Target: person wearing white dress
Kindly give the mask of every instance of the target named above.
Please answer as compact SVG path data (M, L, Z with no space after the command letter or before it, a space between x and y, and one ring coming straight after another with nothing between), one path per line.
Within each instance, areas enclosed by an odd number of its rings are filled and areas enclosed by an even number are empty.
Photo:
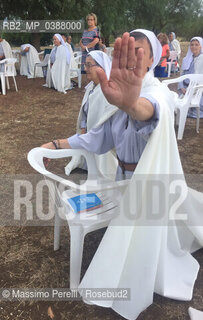
M56 90L60 92L66 93L67 90L72 89L72 87L70 77L70 65L71 57L70 52L68 48L61 35L56 33L53 37L54 47L51 52L50 57L50 64L47 71L46 82L46 83L49 88L53 87Z
M4 39L0 36L0 60L11 58L13 58L12 51L9 43Z
M181 48L180 43L176 38L176 36L174 32L170 32L168 36L169 40L169 45L170 51L176 51L177 53L178 61L180 58L181 52Z
M190 44L186 55L183 59L181 69L181 75L192 74L203 74L203 39L200 37L194 37L190 40ZM179 95L184 95L186 92L187 88L189 84L189 79L185 79L184 81L179 83L178 85L178 89ZM196 118L197 116L197 109L195 108L190 108L188 112L188 117ZM203 94L200 101L200 118L203 118Z
M0 36L0 60L9 59L9 58L13 58L12 51L9 43L4 39ZM3 72L4 70L4 64L0 64L0 72Z
M36 49L30 44L25 44L21 45L21 58L20 71L20 75L27 76L28 79L33 78L34 78L34 68L36 63L40 63L40 61L38 53ZM43 73L42 68L36 68L35 77L43 77Z
M160 60L162 49L158 40L153 32L142 29L136 29L129 33L125 33L115 41L111 74L108 80L104 71L100 68L97 72L102 90L109 103L121 109L99 126L82 135L75 135L67 139L61 139L56 143L48 142L41 146L48 149L62 148L82 148L99 154L109 151L114 145L119 159L118 173L123 174L123 178L131 178L125 191L121 196L116 218L111 221L97 250L81 282L78 289L85 302L111 308L126 319L135 320L153 301L154 293L170 298L184 301L192 299L194 285L200 266L191 253L203 246L203 217L202 213L203 203L203 194L187 187L180 159L174 128L174 100L170 90L148 71L156 66ZM102 290L106 296L108 287L110 292L110 299L102 299ZM122 299L118 299L117 292L123 293ZM129 296L125 295L125 289L129 289ZM134 171L130 168L134 166Z

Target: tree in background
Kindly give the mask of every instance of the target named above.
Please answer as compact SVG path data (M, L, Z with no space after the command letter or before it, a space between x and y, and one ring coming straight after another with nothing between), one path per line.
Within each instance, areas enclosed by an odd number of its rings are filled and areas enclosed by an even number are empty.
M114 38L123 33L123 31L130 30L137 28L145 28L153 30L156 34L161 31L164 32L175 31L179 35L183 35L187 40L193 35L203 35L203 0L135 0L118 0L114 2L107 0L51 0L47 1L43 0L1 0L0 5L0 19L19 17L23 20L55 20L59 19L64 20L78 20L82 18L85 20L86 15L91 12L97 13L98 21L102 36L105 38L105 42L108 47L110 38ZM39 49L40 43L40 39L48 41L49 36L43 36L38 33L33 33L30 41L35 47ZM24 35L12 35L13 39L18 39Z

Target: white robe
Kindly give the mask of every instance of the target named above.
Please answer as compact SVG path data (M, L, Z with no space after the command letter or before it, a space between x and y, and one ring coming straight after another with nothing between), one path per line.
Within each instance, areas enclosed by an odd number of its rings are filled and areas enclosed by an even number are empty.
M4 55L6 59L13 58L13 56L11 48L9 43L4 39L3 39L1 43L4 53ZM3 68L2 72L4 70L4 66ZM16 74L16 69L15 71L15 76Z
M144 78L141 94L148 94L156 99L160 106L160 119L158 125L151 135L127 188L121 199L119 214L110 224L80 285L79 289L85 300L89 300L95 304L106 307L110 307L126 319L135 320L141 312L153 302L153 296L154 292L167 297L179 300L188 300L192 298L193 288L199 269L199 264L192 256L190 252L203 246L203 194L187 187L180 160L173 122L173 99L168 89L148 73ZM118 300L114 299L105 301L90 299L85 295L85 288L130 288L130 300ZM176 211L186 214L187 220L178 222L172 219ZM152 194L150 187L155 184L154 194ZM182 189L177 188L182 185Z
M3 39L1 43L4 53L4 55L6 59L13 58L12 52L11 48L9 44L6 40Z
M181 49L179 41L176 39L174 39L171 43L174 49L177 53L178 59L180 59L181 51Z
M53 65L50 70L51 74L51 79L53 83L53 86L57 91L65 93L67 92L65 91L71 88L70 73L70 66L67 62L67 59L66 50L64 46L61 45L57 47L56 55L56 59Z
M21 56L20 75L23 75L28 77L29 78L34 78L34 67L36 63L40 63L41 62L37 51L32 45L29 45L29 50L26 54L25 56ZM42 67L36 67L35 77L43 77Z

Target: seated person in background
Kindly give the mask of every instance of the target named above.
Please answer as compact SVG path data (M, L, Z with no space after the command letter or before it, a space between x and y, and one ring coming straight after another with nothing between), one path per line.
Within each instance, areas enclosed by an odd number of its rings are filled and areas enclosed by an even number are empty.
M99 50L103 51L105 54L107 52L105 44L104 45L101 37L99 40Z
M34 67L36 63L40 63L41 62L37 51L31 44L25 44L21 45L21 58L20 71L20 75L21 75L27 76L28 80L30 78L34 78ZM36 68L35 77L43 77L43 73L42 68Z
M182 62L181 71L181 75L192 74L203 74L203 39L200 37L193 37L190 41L190 45L188 49L187 54L184 58ZM184 81L179 83L178 86L178 91L180 96L185 94L188 86L189 84L189 79L185 79ZM191 117L196 118L197 114L196 113L196 109L194 108L190 108L188 112L188 117ZM203 95L200 102L200 117L203 118Z
M7 58L13 58L12 51L10 46L8 42L5 39L4 40L0 34L0 60L4 60L5 58L9 59ZM4 63L0 64L0 72L4 72L4 64L2 64ZM1 87L1 80L0 82L0 94L2 90Z
M87 56L85 66L87 77L90 82L86 87L86 91L84 96L82 102L77 122L77 134L84 134L90 131L91 129L96 127L99 122L104 122L116 112L118 108L108 103L108 102L102 92L97 73L98 68L102 68L105 72L108 79L109 79L111 67L111 62L108 56L104 53L100 51L91 51ZM96 155L97 166L104 175L107 174L115 175L116 170L117 166L117 160L115 156L110 152L102 155ZM69 175L71 171L77 167L85 168L81 157L77 157L75 156L65 168L65 172Z
M162 48L162 53L160 61L158 65L155 69L155 77L167 77L166 69L167 65L167 59L169 58L170 54L170 52L168 42L168 38L166 34L162 33L161 33L157 35L157 37L161 44Z
M70 44L73 51L75 50L75 47L73 43L72 42L72 38L69 34L67 37L67 41L69 45Z
M174 72L179 70L179 66L178 62L180 58L181 52L181 48L180 43L176 38L176 36L174 32L170 32L168 36L169 40L169 47L170 51L175 51L177 54L177 59L173 61L176 61L176 66L172 65L172 70L170 71Z
M72 87L70 79L70 63L71 57L70 52L61 35L56 33L53 37L54 47L51 52L50 57L50 68L47 69L46 83L49 88L54 87L57 91L61 92L66 93L66 90L71 89L72 89Z
M67 36L65 34L61 34L62 37L64 41L67 46L70 53L70 69L77 69L78 67L78 65L75 60L74 57L73 51L71 45L69 44L67 40ZM70 72L70 77L73 78L77 77L77 72L71 71Z
M12 51L9 43L5 40L5 38L4 40L0 34L0 60L11 58L13 58ZM0 68L1 70L1 66Z
M170 32L168 36L169 42L169 47L170 51L176 51L177 53L178 59L180 59L181 52L181 48L180 43L176 38L176 36L174 32Z

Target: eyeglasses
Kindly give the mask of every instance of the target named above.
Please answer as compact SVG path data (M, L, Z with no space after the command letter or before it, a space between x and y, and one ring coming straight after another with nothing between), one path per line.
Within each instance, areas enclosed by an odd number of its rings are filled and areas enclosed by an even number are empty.
M95 66L99 66L96 64L86 63L84 64L86 68L90 68Z

